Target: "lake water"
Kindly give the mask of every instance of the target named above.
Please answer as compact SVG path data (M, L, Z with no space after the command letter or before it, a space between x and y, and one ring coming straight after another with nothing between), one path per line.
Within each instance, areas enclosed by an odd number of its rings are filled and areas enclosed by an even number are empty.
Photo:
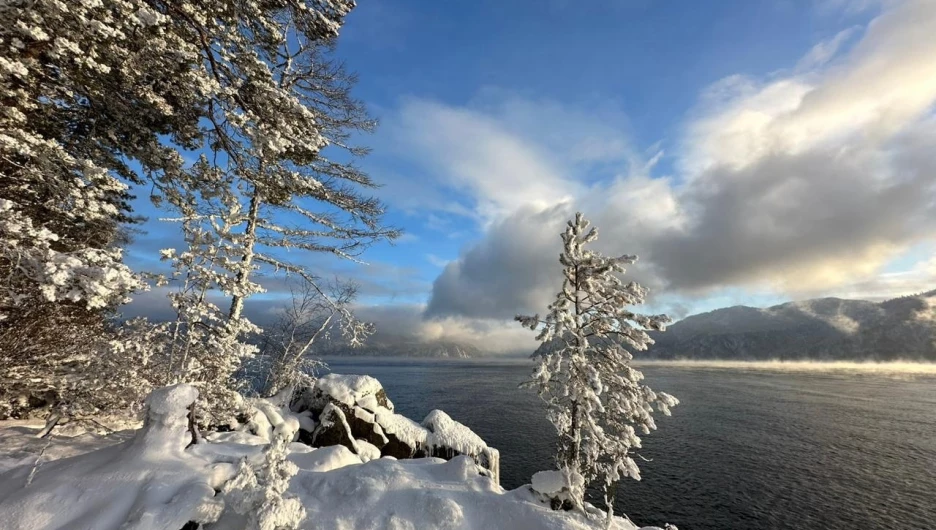
M659 430L644 437L642 481L627 480L620 486L616 506L639 524L675 523L681 530L734 529L810 529L831 530L936 529L936 378L929 376L857 375L817 371L808 373L654 365L643 368L651 388L672 393L682 401L671 417L658 419ZM441 408L501 451L502 485L510 490L528 482L534 472L551 467L554 431L543 416L541 403L533 392L516 388L530 374L531 362L504 362L329 359L333 372L372 375L381 381L398 412L419 421L432 409Z

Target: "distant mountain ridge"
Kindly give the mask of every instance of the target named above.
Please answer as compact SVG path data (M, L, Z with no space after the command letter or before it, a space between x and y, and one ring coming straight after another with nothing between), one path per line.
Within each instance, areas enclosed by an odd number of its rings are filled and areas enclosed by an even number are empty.
M878 302L832 298L823 298L792 302L766 308L736 306L691 316L674 324L665 332L652 334L656 342L646 353L647 357L662 359L733 359L756 360L776 359L855 360L920 360L936 361L936 290L930 292Z

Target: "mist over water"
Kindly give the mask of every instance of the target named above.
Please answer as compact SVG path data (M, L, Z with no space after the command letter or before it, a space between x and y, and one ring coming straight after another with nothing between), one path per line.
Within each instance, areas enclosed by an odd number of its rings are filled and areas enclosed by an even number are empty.
M713 360L641 360L634 363L638 367L660 367L708 369L719 369L737 371L811 372L818 373L842 373L859 375L866 374L891 375L903 379L919 375L936 377L936 363L905 361L876 362L872 361L785 361L781 360L759 361Z
M642 362L641 367L651 388L675 394L681 401L671 417L658 419L659 430L644 437L642 481L624 481L619 489L617 508L640 524L674 523L682 530L748 528L789 530L812 529L928 529L936 526L936 374L924 365L908 365L901 372L896 364L845 368L821 363L782 363ZM502 485L510 490L528 482L534 472L551 467L554 432L544 417L539 399L532 392L516 388L529 374L532 365L526 361L454 361L331 359L329 363L334 372L369 374L380 379L399 412L418 421L434 408L443 409L501 451Z

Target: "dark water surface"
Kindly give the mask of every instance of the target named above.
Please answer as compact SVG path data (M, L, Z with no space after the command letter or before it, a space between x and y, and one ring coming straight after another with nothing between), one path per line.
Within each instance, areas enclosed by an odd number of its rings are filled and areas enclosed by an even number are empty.
M642 481L627 480L619 489L617 507L639 524L675 523L681 530L734 529L835 530L936 529L936 378L818 372L776 372L653 365L643 369L652 388L674 394L682 401L671 417L658 419L659 430L644 437ZM528 483L533 472L551 468L554 432L544 417L540 400L531 392L516 388L530 373L531 363L509 362L330 359L329 364L333 372L371 375L379 379L399 412L418 421L437 407L476 431L487 443L501 451L502 486L509 489Z

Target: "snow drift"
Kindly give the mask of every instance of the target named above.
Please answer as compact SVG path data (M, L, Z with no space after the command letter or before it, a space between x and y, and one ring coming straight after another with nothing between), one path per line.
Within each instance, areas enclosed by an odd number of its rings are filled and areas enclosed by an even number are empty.
M179 530L191 521L208 530L274 529L273 521L285 528L348 529L535 529L580 530L606 527L601 515L552 510L543 495L529 486L506 492L470 456L460 455L448 461L432 457L407 460L357 454L343 445L315 448L295 441L304 417L265 401L257 406L258 414L238 432L214 433L196 440L188 418L198 392L188 384L158 389L148 399L143 427L128 440L95 451L36 465L27 462L0 475L0 520L6 529ZM435 412L425 421L427 437L453 450L468 451L484 443L477 436L441 412ZM625 519L615 517L611 529L636 530L635 526ZM35 440L22 433L22 446L35 447ZM8 449L15 436L3 436Z
M234 475L235 467L228 463L217 463L185 449L192 441L188 423L189 408L197 399L197 391L189 385L178 385L154 391L147 400L147 410L143 428L126 442L90 453L43 464L32 476L33 466L20 466L0 476L0 519L6 527L24 530L59 528L71 530L121 528L178 530L189 521L208 522L218 519L224 504L214 492Z

